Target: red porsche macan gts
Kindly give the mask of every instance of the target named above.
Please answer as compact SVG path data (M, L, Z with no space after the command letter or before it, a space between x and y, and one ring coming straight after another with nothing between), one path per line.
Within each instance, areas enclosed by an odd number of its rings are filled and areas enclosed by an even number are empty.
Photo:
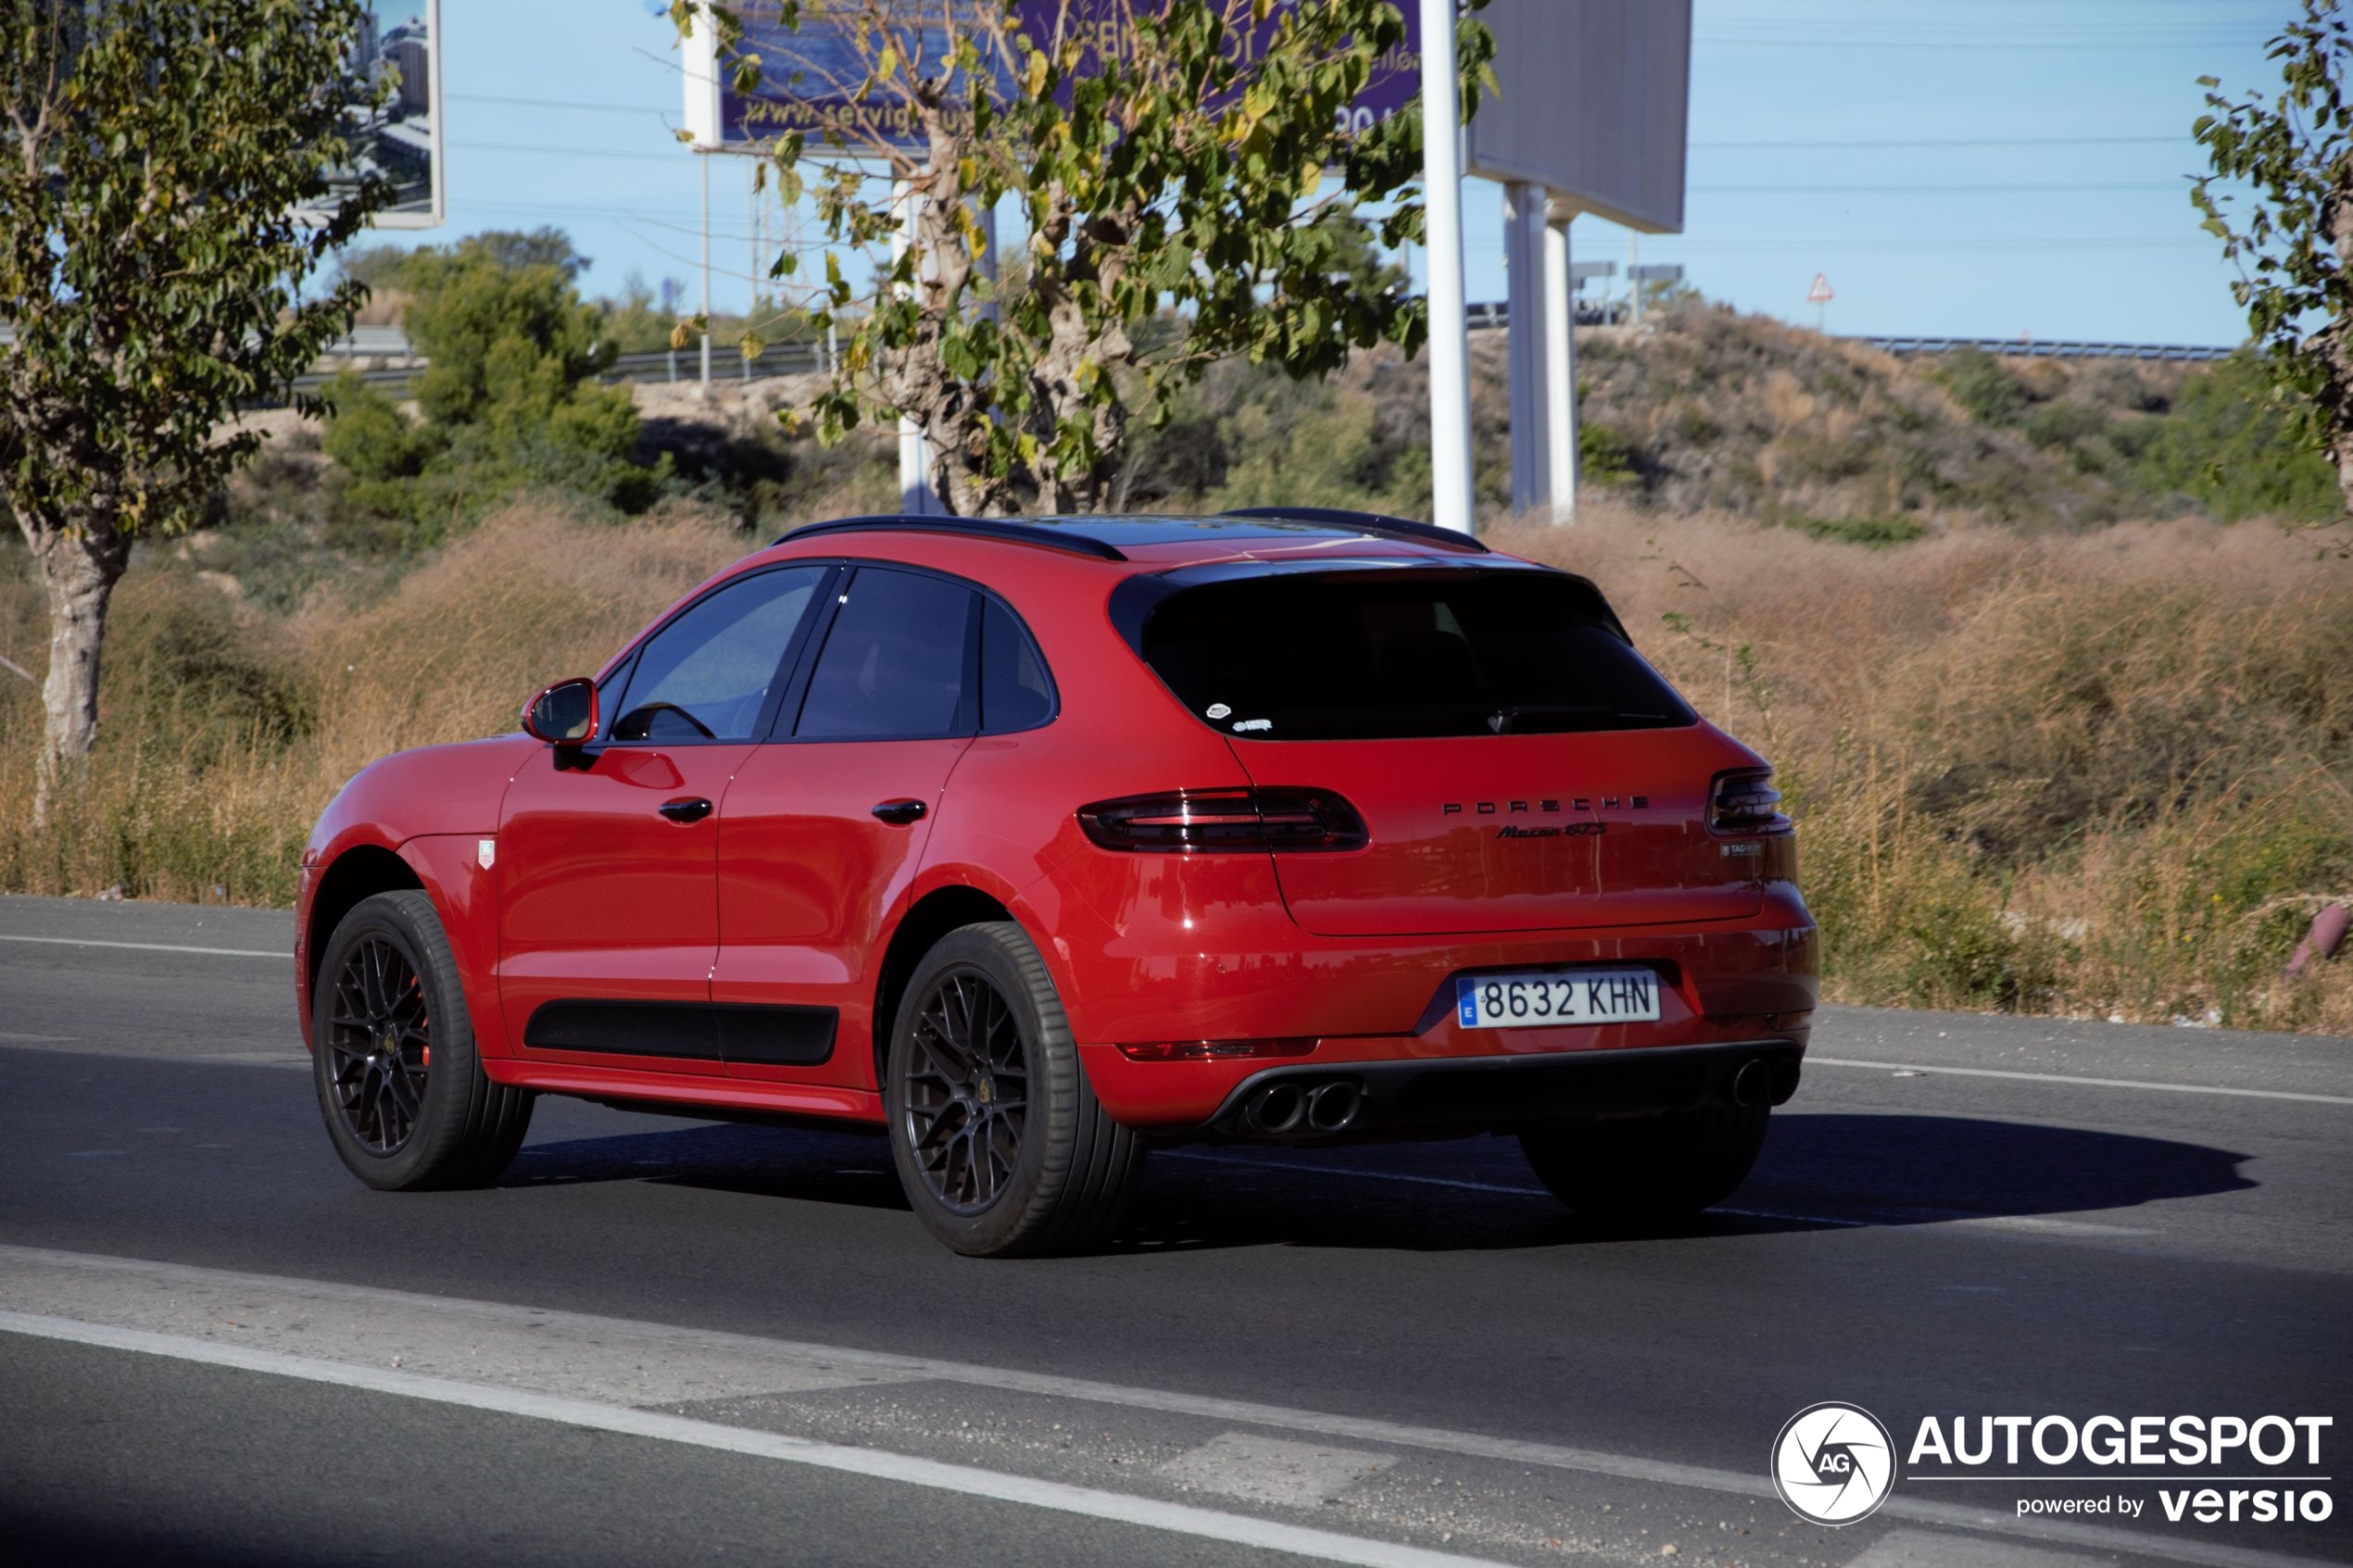
M487 1182L516 1154L537 1093L677 1112L881 1124L913 1210L950 1248L992 1256L1082 1247L1114 1225L1151 1144L1187 1139L1309 1142L1505 1131L1565 1202L1600 1218L1663 1217L1719 1202L1746 1176L1773 1107L1794 1092L1816 995L1817 932L1794 885L1794 842L1762 759L1696 716L1639 654L1592 583L1417 523L1290 508L1207 518L856 519L803 528L698 588L591 679L559 681L528 705L522 734L391 756L355 777L325 812L303 855L296 978L324 1120L339 1155L369 1185L408 1189Z

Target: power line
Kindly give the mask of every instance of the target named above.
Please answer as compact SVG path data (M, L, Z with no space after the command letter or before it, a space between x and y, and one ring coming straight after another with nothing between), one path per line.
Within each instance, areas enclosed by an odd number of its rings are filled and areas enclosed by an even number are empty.
M621 103L544 99L492 94L449 93L444 95L448 101L605 113L620 112L649 114L666 118L670 111L659 107Z
M1750 183L1686 187L1692 194L2027 194L2047 192L2186 191L2186 177L2180 181L2152 182L1923 183L1866 185L1848 183L1798 185Z
M1991 42L1969 40L1942 40L1911 35L1879 40L1822 38L1816 36L1762 36L1747 38L1696 34L1693 47L1737 49L1801 48L1808 50L1838 49L1965 51L2012 54L2133 51L2141 52L2182 51L2261 44L2261 39L2249 35L2168 40L2087 38L2081 41L2064 40Z
M556 156L586 159L624 159L643 161L662 161L682 169L692 167L688 157L678 153L667 154L643 151L509 143L464 138L449 138L449 146L472 150L492 151L541 156Z
M1757 141L1693 141L1687 144L1692 150L1846 150L1869 152L1889 149L2149 144L2192 145L2186 132L2158 135L1990 137L1986 138L1845 139Z

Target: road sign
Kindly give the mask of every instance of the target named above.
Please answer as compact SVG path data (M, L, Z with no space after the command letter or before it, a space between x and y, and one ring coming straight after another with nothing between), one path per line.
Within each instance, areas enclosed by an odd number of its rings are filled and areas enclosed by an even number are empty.
M1806 296L1808 301L1818 305L1830 302L1835 295L1824 274L1818 271L1815 276Z

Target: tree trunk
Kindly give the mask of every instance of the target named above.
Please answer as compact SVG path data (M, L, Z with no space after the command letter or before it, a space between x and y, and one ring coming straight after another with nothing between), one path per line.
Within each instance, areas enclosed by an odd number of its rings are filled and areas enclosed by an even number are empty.
M108 602L128 561L129 541L114 527L92 525L75 535L57 526L25 523L49 609L51 633L48 668L43 688L44 735L37 756L33 824L46 827L66 795L82 784L96 729L100 649Z

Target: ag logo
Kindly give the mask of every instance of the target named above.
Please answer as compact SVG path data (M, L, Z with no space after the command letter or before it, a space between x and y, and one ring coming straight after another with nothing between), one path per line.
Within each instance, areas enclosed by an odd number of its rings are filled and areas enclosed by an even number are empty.
M1772 1475L1781 1499L1800 1517L1820 1524L1839 1526L1860 1521L1877 1509L1890 1491L1894 1477L1893 1442L1886 1429L1866 1411L1844 1403L1826 1402L1808 1407L1788 1421L1774 1442Z

